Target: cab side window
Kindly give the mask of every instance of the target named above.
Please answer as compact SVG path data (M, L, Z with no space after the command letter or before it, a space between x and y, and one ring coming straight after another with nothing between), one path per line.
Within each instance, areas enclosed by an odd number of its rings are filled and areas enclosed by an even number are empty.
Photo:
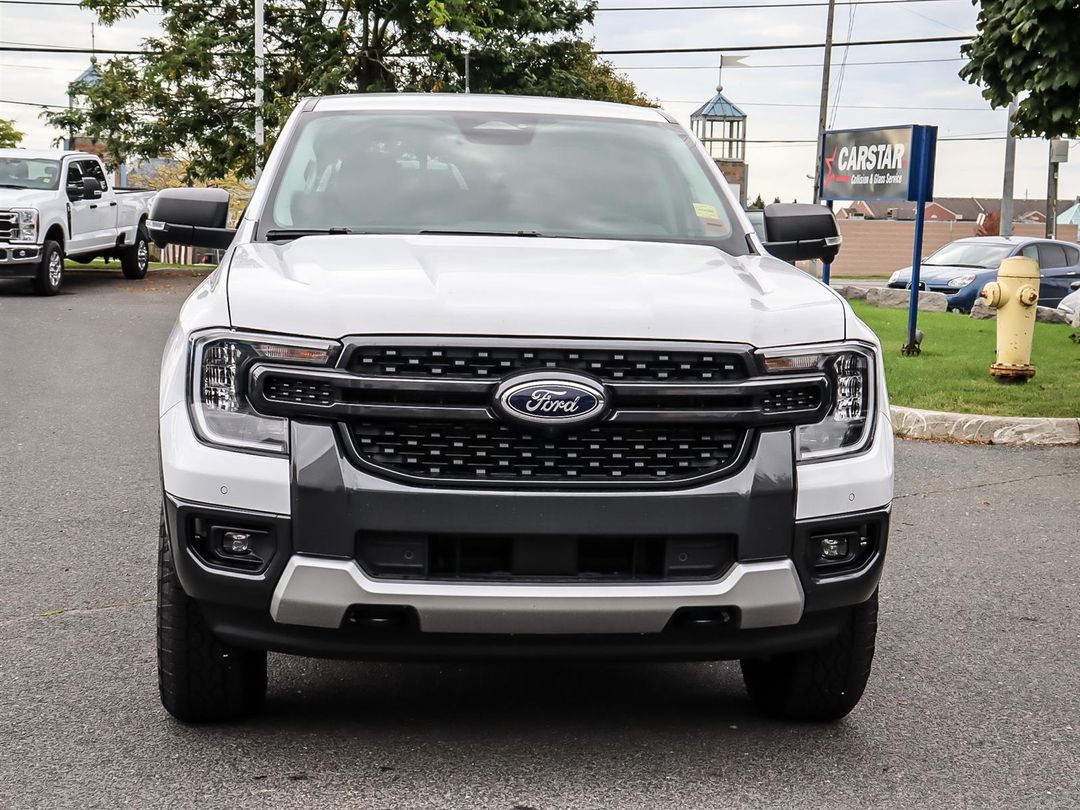
M106 176L99 162L92 160L85 160L80 162L84 176L95 177L101 184L103 191L107 191L109 187Z
M1048 243L1040 243L1038 246L1038 252L1040 269L1050 269L1068 266L1065 253L1062 246Z
M1075 266L1080 264L1080 250L1070 246L1062 246L1065 253L1068 266Z
M76 161L72 161L68 167L65 182L68 197L73 200L82 198L83 191L82 182L84 175L80 162Z

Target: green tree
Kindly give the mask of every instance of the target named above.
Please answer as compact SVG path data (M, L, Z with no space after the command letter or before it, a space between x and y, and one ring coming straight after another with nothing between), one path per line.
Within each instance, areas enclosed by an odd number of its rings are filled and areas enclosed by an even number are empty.
M961 78L982 87L984 97L995 107L1007 107L1015 96L1020 98L1014 129L1017 135L1049 137L1074 137L1080 134L1080 3L1075 0L983 0L977 20L978 35L962 48L962 54L970 60L960 71Z
M774 197L773 204L780 204L781 200L779 196L775 196L777 197Z
M753 202L749 206L749 210L763 210L765 206L765 202L760 194L758 194Z
M4 119L0 119L0 148L11 148L17 146L22 140L24 133L15 129L13 120Z
M597 57L581 34L596 12L596 0L581 4L573 0L381 0L265 0L265 124L270 144L296 102L304 96L366 91L461 91L464 87L464 52L471 53L470 90L478 92L560 95L648 104L631 82ZM254 67L253 4L248 0L187 0L164 3L160 35L142 41L143 55L119 57L102 65L100 80L75 88L79 103L74 109L43 114L53 126L103 139L119 161L176 153L186 160L188 179L253 176L257 162L254 146ZM141 7L126 0L83 0L106 25L142 13Z

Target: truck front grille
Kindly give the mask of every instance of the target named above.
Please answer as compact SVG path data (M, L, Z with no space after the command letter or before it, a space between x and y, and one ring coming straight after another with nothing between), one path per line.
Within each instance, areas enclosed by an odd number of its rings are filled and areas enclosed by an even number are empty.
M494 422L444 422L373 420L350 424L350 433L356 454L363 463L402 475L436 481L559 482L680 482L721 472L737 462L747 433L744 429L715 426L632 426L605 423L575 431L551 433Z
M738 354L715 351L662 350L631 347L623 349L561 347L546 347L542 345L358 345L347 359L348 368L355 373L372 376L449 379L494 379L517 371L551 369L585 372L606 381L709 382L739 379L748 375L744 358Z
M13 212L8 212L0 211L0 241L10 241L18 236L17 214Z

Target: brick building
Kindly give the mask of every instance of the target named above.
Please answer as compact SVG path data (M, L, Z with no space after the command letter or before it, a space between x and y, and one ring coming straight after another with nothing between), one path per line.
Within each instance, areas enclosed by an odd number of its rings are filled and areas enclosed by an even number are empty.
M960 222L981 224L987 215L1000 213L1001 199L968 197L939 197L927 204L925 221ZM915 203L900 201L857 201L837 211L837 218L844 219L915 221ZM1046 199L1014 199L1014 223L1045 224L1047 204ZM1080 202L1079 198L1059 200L1057 204L1058 215Z

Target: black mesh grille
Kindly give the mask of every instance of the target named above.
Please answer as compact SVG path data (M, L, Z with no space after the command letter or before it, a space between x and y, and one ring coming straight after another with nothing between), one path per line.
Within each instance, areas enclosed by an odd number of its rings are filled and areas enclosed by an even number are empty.
M407 422L394 420L358 422L351 426L355 448L362 461L396 473L434 480L460 481L619 482L675 482L721 471L735 462L745 433L736 428L687 427L629 427L606 424L560 434L552 434L491 422Z
M821 402L821 393L819 388L815 386L802 386L782 389L771 390L763 396L761 406L763 411L773 413L795 411L810 410L818 407Z
M719 381L744 378L747 372L742 356L723 352L573 348L540 348L501 346L356 346L349 360L349 370L371 376L465 379L495 379L516 371L547 368L582 371L608 381Z
M271 376L266 381L263 391L267 400L290 403L329 405L337 399L337 390L331 385L324 382L275 376Z

